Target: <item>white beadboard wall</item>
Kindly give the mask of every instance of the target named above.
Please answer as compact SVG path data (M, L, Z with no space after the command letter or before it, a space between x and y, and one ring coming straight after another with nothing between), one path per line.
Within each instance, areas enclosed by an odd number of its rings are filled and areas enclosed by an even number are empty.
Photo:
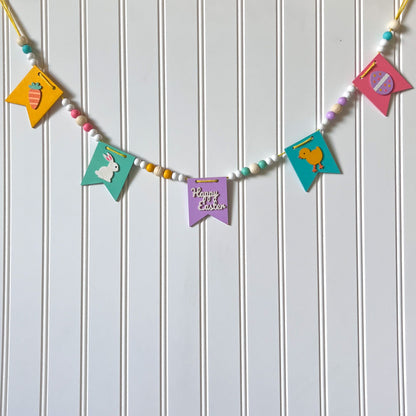
M308 194L304 192L291 166L284 159L265 173L231 185L231 226L211 218L192 228L188 228L186 184L162 180L135 167L122 200L116 204L104 186L80 187L80 181L95 147L58 103L38 127L31 129L24 107L1 103L2 154L0 158L1 181L2 261L0 416L83 416L272 416L416 416L416 132L415 123L416 91L395 96L387 119L364 98L357 96L325 135L343 174L322 176ZM397 0L9 0L24 33L28 35L48 72L113 145L191 176L219 176L275 153L314 130L321 118L373 56L386 25L400 5ZM4 99L31 68L15 41L17 35L2 12L1 93ZM387 56L416 86L416 3L410 0L401 34Z

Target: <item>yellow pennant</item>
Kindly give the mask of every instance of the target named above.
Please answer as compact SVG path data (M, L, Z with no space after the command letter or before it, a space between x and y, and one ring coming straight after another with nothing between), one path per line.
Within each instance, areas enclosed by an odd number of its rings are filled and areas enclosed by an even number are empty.
M31 126L34 127L64 92L48 77L36 66L33 66L32 68L19 84L6 99L6 102L12 103L25 106L27 110Z

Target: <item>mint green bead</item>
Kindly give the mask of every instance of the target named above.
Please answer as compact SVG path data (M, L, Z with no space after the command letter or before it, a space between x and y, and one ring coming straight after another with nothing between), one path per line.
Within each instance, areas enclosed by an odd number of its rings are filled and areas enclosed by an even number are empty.
M247 167L245 167L241 169L241 174L242 172L243 176L247 176L250 175L250 169Z
M22 46L22 51L26 54L28 54L32 52L32 49L30 45L26 44Z
M266 162L267 161L261 160L258 162L258 166L262 169L264 169L268 166Z
M389 31L387 31L383 33L383 38L389 41L390 40L391 40L393 36L391 32Z

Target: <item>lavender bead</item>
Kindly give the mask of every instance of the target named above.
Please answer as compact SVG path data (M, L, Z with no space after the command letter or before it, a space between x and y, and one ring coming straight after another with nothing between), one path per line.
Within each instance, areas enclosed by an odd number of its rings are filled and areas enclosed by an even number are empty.
M333 111L329 111L328 113L327 111L326 118L329 120L333 120L335 117L335 113Z
M339 97L337 101L337 103L343 106L347 103L347 98L345 97Z

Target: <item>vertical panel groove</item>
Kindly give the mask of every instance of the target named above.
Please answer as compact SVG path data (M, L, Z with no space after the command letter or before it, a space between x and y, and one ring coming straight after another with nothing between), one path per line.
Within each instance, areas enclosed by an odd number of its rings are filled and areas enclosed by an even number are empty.
M403 200L403 132L402 123L403 117L402 94L394 96L395 108L394 118L395 128L395 205L396 216L395 220L396 236L396 278L397 332L397 349L398 371L398 379L399 415L407 415L406 384L406 378L405 374L406 364L404 320L405 308L404 302L405 284L403 268L404 268L403 229L404 225L403 220L404 216L403 209L404 205ZM395 48L395 63L401 73L402 61L402 49L401 34L399 33L396 40L399 46ZM395 0L396 7L399 8L399 1Z
M80 416L88 416L88 382L89 322L89 236L89 187L84 186L81 190L82 196L81 200L82 208L81 252L81 293L80 352ZM85 108L88 111L87 81L88 77L87 59L88 53L87 30L87 9L86 0L79 0L80 16L80 71L81 75L80 79L81 85L81 108ZM87 140L81 140L82 156L82 166L83 170L82 177L87 168L89 157L89 145Z
M199 269L200 293L199 295L200 299L200 412L201 416L208 416L208 387L207 338L207 225L205 220L199 226L199 247L200 265ZM206 74L205 61L205 0L198 0L197 7L197 38L198 60L198 125L199 147L199 177L204 177L207 175L206 168L206 117L205 74Z
M278 193L277 191L278 221L278 227L277 231L278 235L278 268L279 314L279 362L280 372L279 376L280 386L280 412L281 416L287 416L288 412L288 394L287 371L287 332L286 303L286 283L285 260L285 230L284 223L285 219L284 212L284 200L285 196L284 187L284 168L282 163L277 169ZM284 147L283 134L283 90L284 86L283 81L283 42L284 30L283 7L283 0L276 0L277 45L276 62L277 74L276 90L277 98L277 116L276 118L277 144L279 154Z
M359 405L360 416L367 416L367 410L366 366L365 337L365 287L364 264L364 212L363 201L364 197L363 180L363 140L362 142L363 131L362 116L363 118L362 96L359 96L356 101L355 115L356 121L355 135L356 137L356 147L355 151L356 167L356 237L357 251L356 255L357 273L357 301L358 323L358 357ZM359 74L362 64L362 50L363 46L362 33L363 20L362 16L363 10L363 0L355 0L355 72Z
M48 372L49 350L49 302L50 256L49 242L50 238L50 175L49 116L45 115L42 125L42 280L41 287L41 326L40 389L40 416L46 416L48 404ZM44 69L48 67L48 0L41 0L41 45Z
M128 192L125 192L120 203L121 214L120 219L121 223L120 248L121 253L120 272L121 283L120 288L120 322L120 416L127 416L128 412L128 331L129 312L128 294L129 283L128 264L129 242L128 236L129 224L128 212L129 198ZM128 143L127 102L127 69L126 61L127 57L126 28L126 7L125 0L119 0L118 15L119 13L119 59L120 81L120 143L122 149L129 149Z
M166 202L166 181L160 180L160 246L160 416L166 416L168 412L167 369L168 364L167 349L167 266L166 262L167 250L167 225ZM165 20L166 12L166 4L165 0L158 0L158 54L159 92L159 130L160 160L162 165L166 165L166 60L166 24Z
M10 197L11 193L10 160L10 116L9 105L3 104L3 119L3 184L4 188L3 195L3 290L2 333L1 356L1 371L0 412L0 416L6 416L8 409L9 362L10 332ZM9 44L9 22L4 11L2 9L3 33L3 49L2 53L3 63L3 92L10 91L10 60L8 44Z
M321 175L317 183L316 189L317 241L317 258L318 314L319 350L319 381L320 403L320 416L326 416L328 412L327 393L327 360L326 337L326 306L325 263L324 258L325 254L324 239L325 224L324 185L324 176ZM316 0L315 6L316 10L316 14L315 18L316 24L316 76L316 125L319 124L322 112L323 78L323 16L323 4L322 0Z
M248 416L248 373L247 334L247 276L246 253L246 215L245 202L246 194L246 181L240 181L238 184L238 199L239 203L238 212L238 220L239 234L238 238L239 266L239 283L240 291L239 295L240 321L240 381L241 385L240 389L241 401L241 416ZM244 165L245 161L245 54L245 0L237 0L237 126L238 148L238 161L240 169Z

